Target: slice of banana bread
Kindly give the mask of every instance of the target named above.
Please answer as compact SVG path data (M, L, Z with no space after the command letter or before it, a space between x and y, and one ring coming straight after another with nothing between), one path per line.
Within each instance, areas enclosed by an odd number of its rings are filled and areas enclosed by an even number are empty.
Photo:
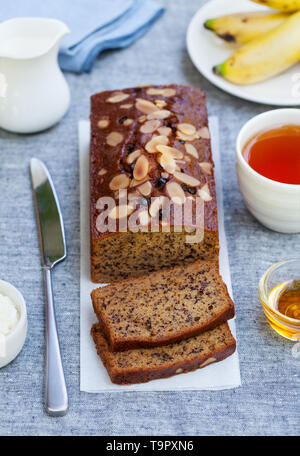
M93 325L91 333L97 349L98 354L102 360L107 370L112 382L118 384L126 384L141 383L160 378L165 378L177 374L183 373L207 366L207 365L224 359L231 355L235 350L236 346L236 342L231 333L227 323L202 334L177 343L161 347L145 349L136 349L123 352L111 352L107 341L101 329L100 324Z
M234 305L228 294L227 288L218 272L218 266L212 261L198 261L196 263L167 270L158 271L141 277L124 280L95 290L91 293L94 310L113 351L121 351L136 348L161 346L191 337L219 325L234 316Z

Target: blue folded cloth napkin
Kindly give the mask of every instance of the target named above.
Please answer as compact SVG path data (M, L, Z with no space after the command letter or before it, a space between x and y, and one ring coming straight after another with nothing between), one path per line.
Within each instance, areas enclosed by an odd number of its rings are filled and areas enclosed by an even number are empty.
M17 17L45 17L58 19L65 22L72 32L65 37L60 48L59 59L60 66L63 70L75 72L87 72L91 71L95 59L103 50L121 48L128 46L146 33L159 16L163 13L164 9L152 0L52 0L47 2L39 0L16 0L6 3L5 8L0 11L0 17L1 21Z

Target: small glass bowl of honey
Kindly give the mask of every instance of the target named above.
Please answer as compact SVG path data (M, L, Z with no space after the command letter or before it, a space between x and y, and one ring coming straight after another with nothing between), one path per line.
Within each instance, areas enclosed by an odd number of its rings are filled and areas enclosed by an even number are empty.
M259 297L261 302L267 319L271 327L282 336L293 341L300 341L300 259L295 259L282 260L270 267L264 274L260 280L259 285Z

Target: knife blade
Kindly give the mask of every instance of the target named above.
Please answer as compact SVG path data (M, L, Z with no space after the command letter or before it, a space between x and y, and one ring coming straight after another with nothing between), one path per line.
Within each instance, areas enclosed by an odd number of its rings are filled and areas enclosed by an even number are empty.
M67 412L68 406L68 398L60 351L57 329L51 279L51 269L59 262L66 258L66 246L63 221L58 200L51 177L46 167L43 162L36 158L32 158L30 162L30 168L33 194L41 252L41 262L43 274L46 303L46 370L45 407L48 414L54 416L62 416Z
M66 249L64 229L59 203L50 174L44 164L36 158L32 158L30 164L34 198L40 243L42 259L42 266L51 267L66 257Z

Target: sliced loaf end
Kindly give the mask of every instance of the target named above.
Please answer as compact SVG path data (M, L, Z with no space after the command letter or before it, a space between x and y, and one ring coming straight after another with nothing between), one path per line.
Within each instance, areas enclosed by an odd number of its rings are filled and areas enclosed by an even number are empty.
M228 324L225 323L216 328L194 337L180 342L161 347L144 349L137 349L120 352L111 352L107 341L99 324L94 324L91 330L91 334L95 343L98 354L107 370L112 382L118 384L127 384L142 383L161 378L166 378L177 374L184 373L200 368L202 368L212 363L220 361L231 355L236 350L236 342L230 331Z

